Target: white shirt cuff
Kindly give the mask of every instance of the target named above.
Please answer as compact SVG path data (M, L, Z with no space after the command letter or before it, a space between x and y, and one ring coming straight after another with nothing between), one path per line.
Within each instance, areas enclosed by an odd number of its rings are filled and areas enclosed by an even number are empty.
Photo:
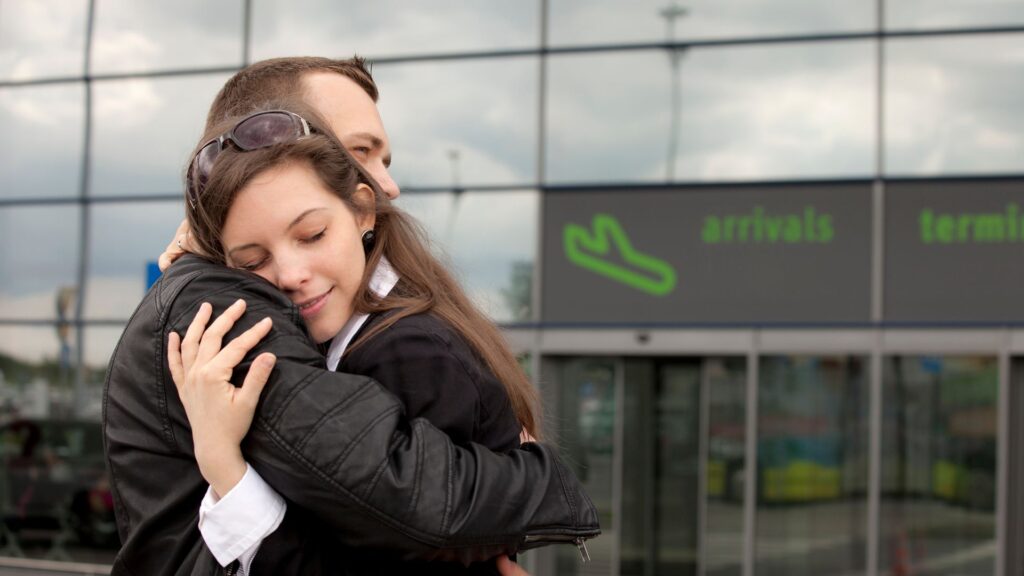
M209 487L200 507L199 516L199 529L205 542L218 563L225 567L236 559L241 559L245 573L262 541L280 525L286 511L286 504L283 498L260 477L247 463L247 470L238 484L222 497L218 499Z

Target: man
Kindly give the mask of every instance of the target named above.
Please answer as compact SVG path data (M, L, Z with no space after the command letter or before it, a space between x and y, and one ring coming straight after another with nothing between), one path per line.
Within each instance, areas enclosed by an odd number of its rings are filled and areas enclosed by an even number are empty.
M347 570L345 545L391 550L399 558L478 560L519 550L527 532L537 541L591 537L597 533L596 513L574 477L545 448L532 444L509 455L496 455L475 447L458 448L425 421L406 422L396 401L373 382L357 376L324 372L322 358L297 325L298 314L285 296L251 276L188 257L170 269L145 298L126 329L112 359L104 399L104 428L119 527L124 545L113 569L118 574L217 573L218 567L196 528L196 515L206 487L191 453L191 432L166 367L166 335L171 330L182 333L202 301L211 302L218 314L242 297L257 314L242 316L230 336L240 333L264 315L272 316L274 331L248 356L244 368L262 352L273 352L278 361L243 448L254 479L264 478L291 503L282 518L252 526L258 548L250 573L334 573ZM394 198L400 193L387 171L391 152L376 106L376 87L360 59L289 58L260 62L236 74L217 95L207 120L207 127L247 112L266 101L298 94L319 109L339 139ZM507 510L481 509L482 494L499 490L506 496ZM235 549L222 550L216 560L252 559L249 541ZM186 230L160 259L166 265L188 247ZM518 569L502 560L503 569Z

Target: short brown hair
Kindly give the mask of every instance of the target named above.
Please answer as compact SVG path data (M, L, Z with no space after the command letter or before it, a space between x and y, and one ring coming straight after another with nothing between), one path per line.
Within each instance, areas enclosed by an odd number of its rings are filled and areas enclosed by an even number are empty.
M303 84L301 80L304 74L314 72L335 72L352 80L367 92L373 101L377 102L379 93L365 59L358 56L342 59L306 56L302 57L286 57L263 60L245 67L228 80L218 93L210 107L206 122L206 131L226 120L248 114L270 102L302 98Z

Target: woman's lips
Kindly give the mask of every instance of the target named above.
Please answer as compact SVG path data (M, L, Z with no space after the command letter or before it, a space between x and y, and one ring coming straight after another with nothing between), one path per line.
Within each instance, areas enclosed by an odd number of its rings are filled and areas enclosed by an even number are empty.
M326 304L327 300L333 290L333 286L332 288L320 296L298 305L300 313L305 319L313 316L320 312Z

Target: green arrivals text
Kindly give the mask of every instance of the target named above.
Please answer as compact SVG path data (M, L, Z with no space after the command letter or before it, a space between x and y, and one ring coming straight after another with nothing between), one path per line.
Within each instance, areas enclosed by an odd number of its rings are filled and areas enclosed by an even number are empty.
M813 206L806 206L801 213L770 214L761 206L755 206L750 214L732 215L708 215L704 219L701 235L704 244L820 244L829 243L835 238L835 231L831 214L818 212Z

